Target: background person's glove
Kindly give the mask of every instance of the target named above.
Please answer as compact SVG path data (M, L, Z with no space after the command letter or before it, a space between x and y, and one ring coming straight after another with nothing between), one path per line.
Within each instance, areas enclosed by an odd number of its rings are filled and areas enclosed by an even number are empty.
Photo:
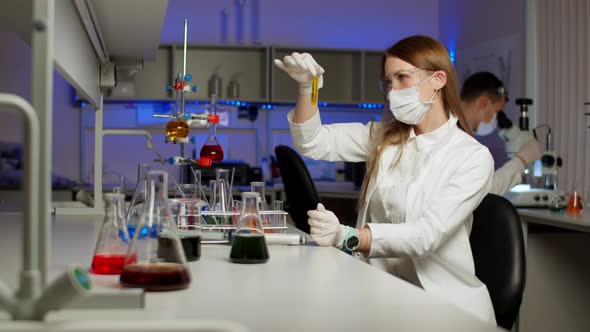
M323 86L323 76L324 70L313 58L309 53L299 53L295 52L290 55L285 56L283 60L275 59L274 62L276 66L283 70L299 83L299 93L302 95L311 95L312 91L313 77L319 75L318 82L318 89Z
M534 138L522 146L516 154L516 156L520 157L525 163L526 166L534 161L541 159L542 155L542 149L540 143Z
M513 158L519 151L522 147L531 141L536 140L533 135L530 131L524 131L520 130L517 126L513 126L507 129L503 129L498 132L498 134L505 144L506 152L509 159Z
M348 232L348 226L341 225L338 219L332 211L326 210L322 203L318 203L316 210L311 210L307 212L309 217L308 222L310 226L310 231L312 239L321 246L334 246L338 248L342 248L343 242L345 237Z

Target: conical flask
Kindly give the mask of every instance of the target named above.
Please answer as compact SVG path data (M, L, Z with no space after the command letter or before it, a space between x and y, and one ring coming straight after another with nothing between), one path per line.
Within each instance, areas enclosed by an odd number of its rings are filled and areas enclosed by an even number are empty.
M200 154L200 158L208 158L215 162L219 162L223 160L224 156L223 149L218 140L216 136L216 124L211 124L211 131L209 136L204 144L201 149Z
M188 287L191 278L186 263L185 255L179 238L177 229L173 221L167 198L167 173L163 171L148 171L147 176L147 191L146 200L143 206L139 222L129 250L127 254L120 278L120 282L123 287L135 287L142 288L147 291L159 291L180 290Z
M137 224L138 224L142 209L144 203L146 199L147 189L147 172L151 170L152 164L138 164L138 173L136 186L128 208L126 212L126 219L128 230L129 236L133 239Z
M121 207L124 203L124 195L116 193L107 193L104 198L105 204L105 218L100 232L92 262L91 273L98 274L120 274L122 270L127 252L128 252L130 241Z
M252 192L242 192L242 208L236 231L233 240L232 248L230 254L230 261L236 263L265 263L269 258L268 250L263 231L258 201L260 194Z

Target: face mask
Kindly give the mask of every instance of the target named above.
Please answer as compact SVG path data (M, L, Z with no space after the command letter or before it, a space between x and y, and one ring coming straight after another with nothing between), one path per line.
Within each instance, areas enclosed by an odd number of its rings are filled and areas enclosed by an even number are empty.
M485 136L490 134L496 129L497 125L497 115L494 111L491 121L487 123L483 121L483 113L484 111L482 109L482 118L475 132L475 135L480 136ZM492 111L493 113L493 108Z
M434 72L432 75L417 85L409 88L397 90L392 89L388 94L388 98L390 106L390 109L394 116L397 120L407 124L414 125L419 124L425 116L433 103L438 90L437 89L428 102L423 102L420 100L419 87L432 78L435 74Z

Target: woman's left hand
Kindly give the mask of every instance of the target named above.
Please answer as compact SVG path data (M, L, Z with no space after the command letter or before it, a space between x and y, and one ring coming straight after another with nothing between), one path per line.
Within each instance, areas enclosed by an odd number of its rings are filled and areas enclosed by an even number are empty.
M312 239L316 241L321 246L334 246L341 249L345 237L348 231L348 227L340 224L339 220L332 211L326 210L323 204L319 203L316 210L311 210L306 213L309 215L308 224L311 226L310 231Z

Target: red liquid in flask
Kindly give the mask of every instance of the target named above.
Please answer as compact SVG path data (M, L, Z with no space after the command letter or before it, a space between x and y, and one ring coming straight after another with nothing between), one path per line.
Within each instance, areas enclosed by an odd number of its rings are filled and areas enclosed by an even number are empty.
M142 288L147 291L164 291L179 290L187 288L190 283L190 275L186 267L182 264L170 263L157 263L155 264L145 263L143 264L129 264L124 266L120 278L120 282L123 287L131 287Z
M210 158L213 162L218 162L223 160L224 154L223 149L221 145L204 145L201 150L200 153L200 157L203 158Z
M91 273L96 274L120 274L122 271L126 255L124 254L96 254L93 259L92 264Z

